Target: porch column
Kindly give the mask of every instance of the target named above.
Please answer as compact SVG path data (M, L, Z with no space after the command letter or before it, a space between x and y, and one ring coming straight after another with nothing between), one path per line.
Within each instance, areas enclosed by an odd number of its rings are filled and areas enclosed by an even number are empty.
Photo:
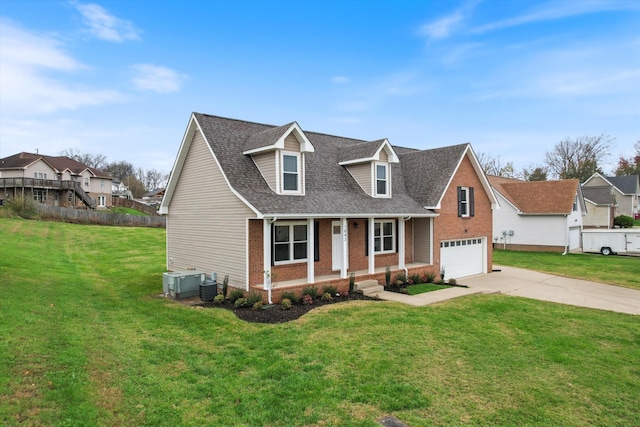
M375 274L375 257L374 234L374 222L375 218L371 217L368 220L369 226L367 231L368 235L368 246L369 250L368 257L368 274Z
M315 250L315 233L314 226L315 222L313 218L309 218L307 222L307 232L308 236L307 240L308 244L307 249L307 283L314 283L315 281L314 272Z
M347 217L341 218L342 232L342 260L340 272L340 278L347 278L348 253L348 226Z
M434 265L434 218L430 216L429 221L429 230L430 252L430 265Z
M271 248L272 234L271 219L263 219L263 284L265 290L269 289L270 285L271 261Z
M399 244L398 251L398 265L399 269L405 269L405 219L401 217L398 220L398 246Z

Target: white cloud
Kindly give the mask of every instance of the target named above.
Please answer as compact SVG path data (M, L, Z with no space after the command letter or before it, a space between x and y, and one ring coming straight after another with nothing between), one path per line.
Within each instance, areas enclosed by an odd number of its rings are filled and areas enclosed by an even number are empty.
M99 39L114 42L122 42L126 40L141 40L139 35L142 31L136 28L132 22L118 18L112 15L104 8L96 4L86 4L76 3L75 6L83 17L83 22L88 28L89 32Z
M535 22L542 21L555 20L574 16L608 11L629 10L640 10L640 3L635 0L623 0L619 1L611 0L580 0L578 1L552 1L540 4L534 9L527 13L511 18L502 20L479 26L470 30L471 33L479 34L506 28L518 26Z
M350 83L351 79L349 77L343 76L336 76L331 79L331 80L332 83L337 84L343 84Z
M436 21L423 25L420 30L420 34L425 35L430 39L440 39L448 37L452 33L455 28L459 27L464 18L464 14L461 11L457 11Z
M135 74L131 81L138 90L145 90L154 91L160 93L167 93L179 91L183 82L188 77L169 68L150 64L136 64L131 67Z
M51 113L59 110L76 109L83 106L118 102L123 97L118 92L106 89L96 89L68 83L62 79L53 77L56 73L77 73L87 67L64 51L59 41L50 35L43 35L29 32L6 20L0 20L1 35L0 42L0 85L2 92L0 99L0 106L5 117L9 112L14 115Z

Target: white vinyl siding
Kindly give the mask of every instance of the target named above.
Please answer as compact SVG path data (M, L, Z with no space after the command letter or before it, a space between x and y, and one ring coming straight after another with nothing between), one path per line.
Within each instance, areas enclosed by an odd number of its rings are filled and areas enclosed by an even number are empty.
M173 271L194 268L210 273L215 271L220 279L229 274L230 285L245 288L247 281L247 218L255 218L255 214L231 191L201 134L197 131L190 146L168 210L167 223L167 248L168 268Z
M349 172L360 186L368 195L372 195L371 191L372 185L372 178L371 163L364 163L360 164L356 164L347 166L347 169Z

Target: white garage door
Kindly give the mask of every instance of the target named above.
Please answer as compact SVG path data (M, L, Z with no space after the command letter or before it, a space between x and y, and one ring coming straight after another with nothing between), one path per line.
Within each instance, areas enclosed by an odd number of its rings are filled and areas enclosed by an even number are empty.
M445 270L445 280L452 278L458 279L459 278L484 273L484 254L486 253L485 246L486 238L474 238L476 239L455 240L441 241L440 264Z
M569 248L570 250L577 249L581 247L580 238L580 227L574 227L569 229Z

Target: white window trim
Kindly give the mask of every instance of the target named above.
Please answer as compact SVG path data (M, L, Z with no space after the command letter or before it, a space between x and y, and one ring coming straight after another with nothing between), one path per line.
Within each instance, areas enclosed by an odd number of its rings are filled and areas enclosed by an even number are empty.
M389 163L383 162L373 162L372 180L372 184L373 188L372 194L379 198L391 198L391 177ZM377 190L377 185L378 181L377 174L377 166L384 166L386 171L386 178L385 182L386 186L386 194L379 194Z
M397 233L395 220L374 220L374 244L373 251L375 255L381 254L396 253L396 233ZM385 223L390 223L392 226L392 232L391 236L392 240L392 250L384 250L384 240L385 235L383 233ZM380 236L375 236L375 225L380 223ZM375 240L380 238L380 251L375 251Z
M303 194L302 187L302 168L301 153L285 151L281 151L279 158L279 174L280 193L283 194L297 194L295 195ZM297 165L297 190L284 190L284 177L285 173L284 168L284 156L291 156L296 157Z
M309 227L307 221L276 221L274 224L274 231L272 234L271 250L274 251L273 258L274 265L285 265L290 264L305 263L308 261L309 253ZM276 243L275 240L276 236L275 229L276 226L289 226L289 260L281 261L275 261L275 247ZM293 259L294 253L294 226L298 226L302 225L306 226L306 233L307 233L305 242L307 246L307 257L303 259Z
M465 209L465 213L462 214L461 217L466 218L470 217L470 202L469 197L470 199L470 194L469 187L460 187L461 189L461 193L465 193L465 201L459 200L459 203L462 205L464 202Z

